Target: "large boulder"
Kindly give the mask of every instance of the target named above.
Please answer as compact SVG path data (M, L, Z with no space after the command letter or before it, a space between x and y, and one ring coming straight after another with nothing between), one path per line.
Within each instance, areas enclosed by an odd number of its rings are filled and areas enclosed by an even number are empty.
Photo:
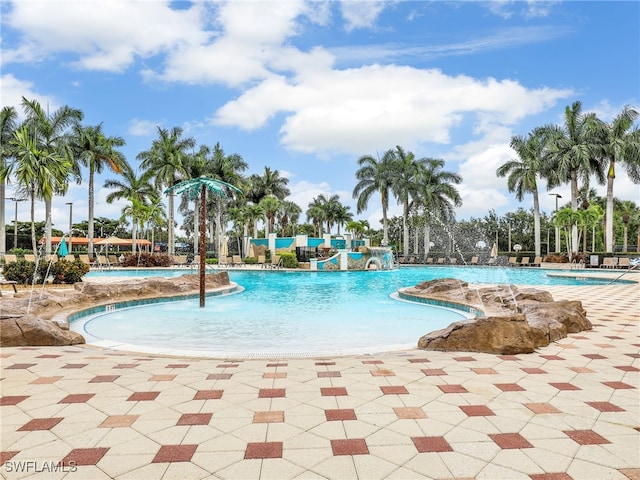
M0 319L0 346L56 346L71 345L85 343L84 337L78 333L65 329L53 321L42 319L33 314L29 314L21 317L13 318L4 318Z
M555 301L549 292L531 288L519 288L513 285L497 285L472 288L465 282L454 279L438 279L418 284L414 287L403 289L402 293L406 295L472 306L484 312L486 316L452 324L445 329L432 332L419 339L418 348L433 350L470 351L503 354L530 353L536 348L544 346L566 337L568 333L575 333L585 330L590 330L592 326L580 301Z
M444 329L432 332L420 338L418 344L418 348L428 350L453 351L469 351L500 354L533 353L535 347L529 324L523 314L514 314L505 316L479 317L467 321L455 322Z

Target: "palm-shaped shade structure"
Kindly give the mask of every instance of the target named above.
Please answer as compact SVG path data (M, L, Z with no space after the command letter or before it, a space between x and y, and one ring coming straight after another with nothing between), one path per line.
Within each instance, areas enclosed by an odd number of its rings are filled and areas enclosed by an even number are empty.
M200 193L200 240L199 249L200 253L199 278L200 308L205 307L205 270L206 236L206 194L207 190L222 198L228 198L230 194L234 191L241 193L240 189L230 184L219 180L202 176L183 181L165 190L164 194L174 193L179 195L187 191L193 199Z

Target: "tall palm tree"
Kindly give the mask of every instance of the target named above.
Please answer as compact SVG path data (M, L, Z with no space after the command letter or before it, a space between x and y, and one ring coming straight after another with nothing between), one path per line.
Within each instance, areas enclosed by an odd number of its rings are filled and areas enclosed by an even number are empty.
M417 160L412 152L405 152L401 146L396 146L392 156L394 157L391 184L391 189L394 195L403 206L403 248L405 256L409 254L409 234L408 223L411 198L417 194L418 185L416 178L420 169L419 165L425 163L426 159L421 159Z
M188 150L194 149L196 142L192 137L183 138L183 129L174 126L171 131L157 126L158 138L152 142L151 148L138 154L137 158L141 161L141 167L154 173L155 184L159 190L174 185L181 179L186 178L184 165L189 156ZM170 194L168 200L168 254L172 256L175 252L174 229L174 195Z
M634 124L639 114L637 110L626 105L610 124L600 121L595 125L595 130L598 154L603 160L608 162L607 177L607 188L605 224L605 252L613 252L614 248L613 224L614 214L613 216L614 203L613 186L616 173L616 163L621 164L635 184L640 183L640 130Z
M386 246L389 242L388 231L388 219L389 195L391 187L392 178L391 176L393 159L393 152L389 150L383 155L382 159L377 159L370 155L363 155L358 160L359 169L357 170L355 175L358 182L354 188L353 193L353 198L357 200L357 214L361 213L367 209L369 201L374 193L379 193L381 197L383 233L382 243Z
M281 176L279 170L273 170L265 165L264 171L259 181L259 188L263 193L264 196L271 195L275 196L277 199L282 200L291 194L288 187L289 179Z
M73 157L69 144L68 132L70 127L83 119L83 113L79 110L64 106L52 113L47 112L37 100L28 100L22 96L22 105L26 118L24 123L33 139L37 149L45 158L51 155L67 159L72 165ZM53 185L55 189L50 196L46 195L41 198L45 201L45 254L51 254L51 210L53 194L62 193L66 190L69 179L65 178L62 182L55 182ZM68 170L65 175L70 176L72 171ZM57 173L63 173L62 169ZM41 190L46 191L47 187Z
M132 252L136 254L136 242L138 225L143 212L142 206L147 205L157 199L158 193L152 182L153 172L149 170L143 171L139 176L126 161L122 165L122 172L120 178L116 179L109 179L105 181L104 186L106 188L114 189L106 198L107 203L112 203L117 200L126 200L130 202L128 213L132 218Z
M31 225L32 247L33 251L37 251L37 245L35 231L35 198L43 199L49 206L55 192L61 190L71 172L72 164L68 157L60 155L54 150L41 149L25 125L14 133L14 138L12 142L15 147L15 161L6 170L4 175L7 179L14 174L18 185L28 192L31 200Z
M265 236L267 236L274 230L275 226L275 221L276 217L281 205L281 201L273 195L269 195L262 200L259 205L263 209L265 220Z
M417 207L422 208L424 215L424 252L428 253L430 246L430 219L436 218L445 223L455 221L455 212L454 208L462 205L461 197L454 184L460 184L463 178L459 175L448 171L442 170L445 165L444 160L427 158L420 163L416 177L417 189L415 202Z
M2 108L0 112L0 258L3 257L6 251L6 231L5 208L5 199L6 195L5 186L6 182L3 173L5 171L6 161L13 157L13 149L11 143L11 139L13 138L13 134L17 127L17 113L14 107L7 106Z
M318 237L323 237L323 224L325 217L325 212L321 205L317 204L315 200L308 204L309 207L306 212L307 220L313 222L314 230Z
M95 178L96 173L100 174L105 167L109 168L112 172L118 174L122 172L122 165L125 160L124 155L116 149L125 145L125 141L120 137L108 137L103 132L102 125L84 127L77 123L73 129L73 134L71 140L71 147L75 158L84 166L88 168L89 172L88 205L88 254L94 254L94 238Z
M340 235L340 229L341 225L345 225L353 219L353 214L349 211L351 206L346 206L340 203L335 210L333 214L333 219L337 226L337 234Z
M508 191L516 193L516 197L519 201L523 200L525 193L531 193L533 197L535 256L541 256L540 221L540 211L538 187L537 183L538 175L544 165L542 155L544 144L541 134L535 131L525 136L512 136L510 144L511 148L517 153L518 158L507 161L498 168L496 174L501 177L508 176Z
M286 236L288 232L292 237L295 233L295 229L302 211L299 205L291 201L282 201L279 213L280 215L280 223L282 230L282 236Z
M593 126L597 120L594 114L583 115L581 102L577 101L565 108L563 126L550 125L541 127L540 133L545 140L545 163L544 174L549 180L550 187L569 182L571 193L571 207L574 212L578 210L578 178L588 179L590 175L594 174L600 183L604 183L604 174L601 162L597 162L597 154ZM578 252L578 236L577 223L572 224L571 236L572 242L570 247L573 252Z

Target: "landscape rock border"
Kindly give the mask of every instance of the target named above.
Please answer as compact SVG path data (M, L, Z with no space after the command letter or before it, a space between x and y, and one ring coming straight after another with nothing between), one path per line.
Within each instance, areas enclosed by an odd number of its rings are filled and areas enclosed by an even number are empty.
M549 292L532 288L519 288L514 285L497 285L485 287L469 287L468 283L457 279L445 278L421 283L413 287L400 290L402 298L412 298L425 299L448 303L482 311L484 314L471 319L454 323L443 329L428 333L419 339L417 348L425 350L477 352L503 354L533 353L536 348L543 347L570 334L592 329L592 325L580 301L554 301Z

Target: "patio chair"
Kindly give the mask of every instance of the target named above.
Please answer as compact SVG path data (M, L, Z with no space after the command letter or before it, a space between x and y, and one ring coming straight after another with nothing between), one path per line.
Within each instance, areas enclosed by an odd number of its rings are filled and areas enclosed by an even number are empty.
M53 254L48 254L50 255L45 255L45 258L46 262L56 263L58 260L58 256Z
M628 257L620 257L618 263L618 268L630 268L630 258Z
M118 265L120 262L116 254L111 254L109 255L108 256L108 260L111 265Z
M487 265L496 265L497 263L497 258L495 257L490 257L487 262Z
M517 261L517 257L509 257L509 262L508 260L509 266L514 266L518 265Z
M278 269L282 267L282 261L280 255L275 255L271 257L271 264L268 266L273 269Z
M520 266L529 266L530 264L530 257L522 257L520 262L519 263Z
M438 264L444 264L444 257L439 257L436 262Z
M434 259L432 258L434 257L428 257L426 261L426 264L433 264Z
M540 256L536 256L531 264L531 266L536 266L540 267L542 262L542 257Z
M187 261L187 255L174 255L173 258L174 264L177 265L186 265Z
M71 254L67 254L64 258L64 260L70 262L74 262L76 260L75 255Z
M469 265L478 265L479 256L473 256L468 264Z
M457 264L457 258L455 257L449 257L449 264Z
M34 262L36 261L36 256L33 254L24 254L24 259L25 261Z
M15 281L7 280L3 278L1 279L0 280L0 285L9 285L13 287L14 293L17 293L17 289L16 284L17 286L17 281ZM0 289L0 298L2 295L2 293Z
M587 267L591 268L595 268L599 267L599 256L597 255L590 255L590 259L588 264Z
M91 266L92 264L92 263L88 254L80 254L79 256L79 260L83 262L86 265Z
M17 262L17 255L13 254L5 254L4 257L4 263L5 265L9 263Z
M265 255L258 255L257 260L257 264L258 264L262 267L264 267L265 261L266 263L266 259Z
M242 266L246 265L242 259L240 255L233 255L232 260L233 265L242 267Z
M618 261L617 257L604 257L603 262L600 266L600 268L613 268L617 265L617 261Z

